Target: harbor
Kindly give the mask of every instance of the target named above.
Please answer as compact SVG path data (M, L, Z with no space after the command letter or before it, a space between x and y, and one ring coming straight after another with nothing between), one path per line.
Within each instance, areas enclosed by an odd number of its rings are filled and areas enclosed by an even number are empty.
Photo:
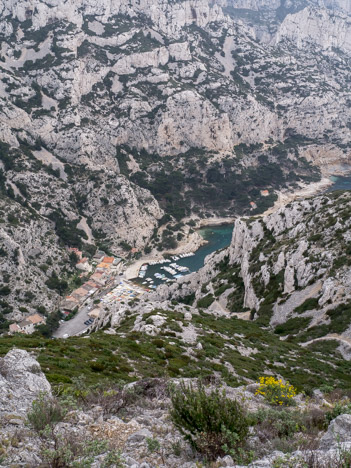
M142 285L150 288L155 289L157 285L163 282L170 283L183 276L190 273L190 267L176 263L178 261L185 258L189 258L195 256L195 252L190 252L177 255L174 255L169 258L157 261L153 261L148 264L145 264L141 266L138 276L139 281L142 281ZM149 267L155 267L160 268L161 272L157 271L152 273L148 272ZM146 276L150 274L152 276Z
M233 224L227 224L223 225L202 227L198 232L206 242L198 250L189 252L156 259L146 259L140 266L137 277L133 280L147 289L154 289L161 284L170 284L183 276L199 270L204 264L205 257L216 251L226 247L230 244L233 230Z

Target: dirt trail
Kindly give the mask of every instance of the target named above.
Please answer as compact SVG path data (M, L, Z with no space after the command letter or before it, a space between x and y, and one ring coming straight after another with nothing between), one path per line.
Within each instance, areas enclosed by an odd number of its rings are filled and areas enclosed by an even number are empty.
M351 347L351 339L342 336L337 334L329 334L329 335L311 340L305 343L302 343L301 346L305 347L315 342L327 340L336 340Z

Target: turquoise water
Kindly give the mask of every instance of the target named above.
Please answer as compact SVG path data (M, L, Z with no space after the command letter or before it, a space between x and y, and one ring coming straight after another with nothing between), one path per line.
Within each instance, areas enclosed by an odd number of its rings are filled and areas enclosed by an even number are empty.
M204 260L206 256L229 245L231 241L233 230L233 224L228 225L214 226L209 226L198 231L201 236L209 242L196 251L194 256L177 260L176 263L182 266L187 266L191 272L198 271L204 264ZM326 190L327 192L339 190L351 190L351 176L334 176L330 179L335 183ZM154 285L164 284L164 282L154 277L155 273L165 274L167 278L173 279L172 275L166 272L161 268L163 265L148 266L145 278L151 277L154 281ZM145 281L144 280L137 280L140 282Z
M333 176L330 179L333 181L333 185L328 188L327 191L328 192L339 190L351 190L351 176Z
M194 256L177 260L176 263L179 265L188 267L191 273L192 272L199 270L204 264L205 257L215 251L229 246L232 237L233 229L233 224L229 224L231 225L211 226L202 229L198 231L203 238L208 241L205 245L201 247L196 251ZM154 281L153 285L158 285L165 282L154 277L155 273L165 274L167 278L173 278L172 275L164 271L161 267L168 264L162 265L152 265L148 267L145 278L151 277Z

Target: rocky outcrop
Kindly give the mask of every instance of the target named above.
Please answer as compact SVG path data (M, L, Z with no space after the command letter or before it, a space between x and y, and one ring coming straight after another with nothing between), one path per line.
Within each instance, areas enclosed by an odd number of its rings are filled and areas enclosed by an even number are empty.
M26 3L21 0L11 0L3 4L0 13L2 17L11 16L22 22L30 17L35 27L40 28L55 20L68 20L80 27L83 23L85 15L94 15L99 17L103 22L111 16L120 15L129 15L134 16L143 14L150 18L161 31L170 34L177 34L181 28L194 23L200 27L206 26L209 22L223 20L223 13L216 5L210 6L206 0L190 0L180 3L170 3L165 0L160 0L156 2L149 0L126 2L122 0L113 1L109 0L97 1L81 0L77 2L69 0L65 1L63 6L59 0L52 1L48 4L42 2L35 8L28 7Z
M170 286L161 285L155 292L145 295L145 300L162 301L173 299L186 300L193 297L195 302L206 296L211 304L207 312L215 314L231 313L244 319L252 318L286 336L293 333L304 342L313 343L315 338L320 339L336 340L345 359L350 359L345 349L349 344L351 322L349 312L351 296L349 263L347 254L350 241L349 231L351 198L348 192L337 192L293 202L264 217L254 218L240 218L235 222L231 246L206 258L204 267L197 272L179 279L176 283ZM242 314L250 309L251 314Z
M67 402L51 396L51 387L41 370L37 361L25 351L13 348L0 362L0 410L2 430L0 467L15 465L38 466L47 461L47 447L51 447L51 452L59 461L64 454L70 463L86 460L96 468L110 466L118 459L118 467L153 468L160 465L166 468L186 467L196 468L199 460L194 460L194 451L172 423L169 413L171 407L169 384L173 390L182 382L196 388L199 382L197 378L179 379L150 378L133 382L121 387L111 381L111 389L98 394L90 387L82 387L84 380L80 379L78 395L83 391L88 401L77 399L78 409L72 395L70 401L70 407L66 408ZM301 468L312 458L319 466L333 466L351 447L350 429L351 419L350 414L342 414L334 419L321 437L319 449L276 451L274 442L264 437L268 428L259 423L253 424L242 449L242 455L249 453L256 458L254 462L239 466L272 468L279 463L286 463ZM234 387L227 385L217 377L205 385L206 392L221 389L226 398L237 401L245 412L252 414L276 414L291 411L290 419L298 421L303 415L312 418L324 418L325 405L330 406L319 389L307 398L303 395L296 396L294 410L281 408L279 412L266 401L263 396L256 394L258 383ZM27 414L31 410L33 401L41 395L47 406L42 407L42 416L46 418L51 430L44 433L34 430L32 420L27 422ZM238 466L230 455L216 459L216 465L220 468L234 468ZM289 440L293 447L300 443L292 436L283 435L277 442ZM299 427L297 422L296 435L300 438L306 436L306 428ZM52 403L56 407L55 417L46 412ZM257 457L257 453L266 455L262 458ZM100 441L101 447L96 444L96 440ZM40 426L41 420L34 424ZM153 451L152 440L155 446Z
M350 445L351 423L351 414L343 414L338 416L333 420L329 426L327 431L321 439L320 444L320 449L324 450L328 450L333 448L337 448L340 444L344 444L347 441Z
M308 7L295 14L286 17L280 26L274 39L278 43L286 39L288 39L296 43L297 47L302 48L304 44L317 44L324 49L341 49L347 53L351 53L351 23L348 17L345 13L321 9L314 7Z
M6 421L10 424L24 424L26 415L30 409L34 400L37 399L41 392L51 394L51 387L42 371L38 362L28 352L18 349L13 349L4 357L0 359L0 413L2 421Z

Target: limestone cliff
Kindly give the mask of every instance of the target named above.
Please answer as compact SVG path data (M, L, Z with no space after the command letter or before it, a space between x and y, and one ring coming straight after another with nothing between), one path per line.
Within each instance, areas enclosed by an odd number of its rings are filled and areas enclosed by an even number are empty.
M150 296L150 300L166 300L171 298L182 302L190 297L200 305L204 296L211 312L217 314L227 313L246 319L250 318L284 336L295 336L296 341L304 343L314 340L337 339L346 359L350 358L351 334L351 311L350 266L349 255L351 238L349 234L351 197L348 192L334 193L294 202L263 218L241 218L236 221L231 245L219 253L208 257L203 268L198 272L180 279L171 287L161 286Z
M276 197L275 191L298 182L316 180L321 175L343 170L349 165L351 113L349 94L350 46L349 40L350 6L348 1L227 1L188 0L179 2L122 0L39 1L7 0L0 5L0 174L1 192L9 206L18 203L18 209L37 220L26 224L30 234L24 236L29 251L36 248L36 233L46 231L50 225L53 235L58 221L64 220L67 227L78 230L79 243L91 250L99 244L123 256L133 248L142 251L146 247L161 250L182 238L181 223L185 218L253 214L251 201L259 212L270 206ZM34 278L38 265L28 256L26 266L30 278ZM6 283L9 262L1 259L1 285ZM53 236L52 255L66 245ZM89 228L89 236L79 231L78 224L82 221ZM10 268L12 285L15 281L16 262ZM67 274L63 265L56 265L59 276ZM266 199L259 194L262 189L270 191ZM249 293L247 299L251 308L255 300ZM6 231L12 227L5 216ZM4 236L0 241L4 249L6 241ZM36 285L46 284L43 277Z

